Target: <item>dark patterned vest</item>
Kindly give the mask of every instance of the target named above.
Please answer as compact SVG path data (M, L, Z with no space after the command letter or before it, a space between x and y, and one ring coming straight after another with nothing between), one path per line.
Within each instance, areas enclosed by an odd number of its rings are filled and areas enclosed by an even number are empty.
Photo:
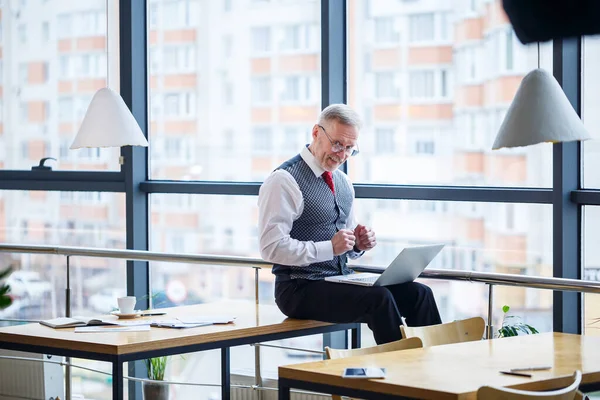
M353 203L352 188L342 172L338 170L333 172L333 179L335 187L335 196L323 178L317 177L301 156L297 155L277 168L289 172L297 183L302 194L304 206L302 214L293 223L290 234L291 238L301 241L310 241L317 242L331 240L335 233L346 227L346 222ZM305 266L289 266L274 264L272 271L276 276L278 281L293 279L321 280L328 276L352 273L346 266L347 256L343 254L330 260Z

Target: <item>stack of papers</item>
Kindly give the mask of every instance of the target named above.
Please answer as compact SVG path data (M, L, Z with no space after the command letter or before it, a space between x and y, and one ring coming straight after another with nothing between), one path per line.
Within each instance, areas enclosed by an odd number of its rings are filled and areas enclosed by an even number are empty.
M228 316L192 316L190 317L178 317L177 319L167 320L163 320L153 321L151 326L160 327L181 329L184 328L189 328L205 326L216 324L226 324L234 321L236 317Z
M119 320L95 318L88 318L79 316L70 318L66 317L57 318L41 321L40 324L56 329L63 328L71 328L76 327L75 332L116 332L145 331L150 329L150 326L154 327L173 328L179 329L206 326L216 324L227 324L233 322L237 317L231 316L215 315L217 316L198 316L180 317L176 319L155 319Z

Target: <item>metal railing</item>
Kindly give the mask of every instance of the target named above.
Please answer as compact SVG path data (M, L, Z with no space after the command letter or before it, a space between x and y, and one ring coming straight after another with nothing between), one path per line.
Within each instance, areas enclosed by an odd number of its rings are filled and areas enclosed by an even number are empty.
M71 312L70 297L70 256L110 258L132 260L206 264L255 268L255 303L259 305L259 279L258 270L262 267L271 267L272 264L256 258L198 254L159 253L146 251L57 246L8 244L0 244L0 252L13 253L61 255L66 257L66 287L65 292L66 298L65 315L70 316ZM486 332L486 338L493 338L493 298L495 285L512 286L552 290L569 291L600 294L600 282L560 278L541 277L507 274L435 269L426 269L419 278L457 281L476 282L488 285L488 310ZM256 344L255 349L255 366L257 386L261 384L259 351L261 344ZM350 265L355 271L374 272L382 272L383 268L363 265ZM66 368L65 379L68 383L66 389L70 393L70 368Z

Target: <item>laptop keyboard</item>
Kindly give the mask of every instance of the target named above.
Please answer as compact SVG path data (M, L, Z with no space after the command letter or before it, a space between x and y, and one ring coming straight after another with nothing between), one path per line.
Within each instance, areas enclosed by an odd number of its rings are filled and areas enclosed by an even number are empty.
M352 281L358 282L369 283L375 283L379 277L380 276L372 276L370 277L363 277L365 278L357 277L352 277Z

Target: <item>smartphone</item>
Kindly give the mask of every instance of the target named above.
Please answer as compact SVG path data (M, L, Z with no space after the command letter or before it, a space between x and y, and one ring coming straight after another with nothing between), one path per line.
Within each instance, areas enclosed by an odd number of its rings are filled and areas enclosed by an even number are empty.
M381 378L385 378L386 370L385 368L371 367L365 368L345 368L344 373L343 371L342 377L346 378L363 379Z

